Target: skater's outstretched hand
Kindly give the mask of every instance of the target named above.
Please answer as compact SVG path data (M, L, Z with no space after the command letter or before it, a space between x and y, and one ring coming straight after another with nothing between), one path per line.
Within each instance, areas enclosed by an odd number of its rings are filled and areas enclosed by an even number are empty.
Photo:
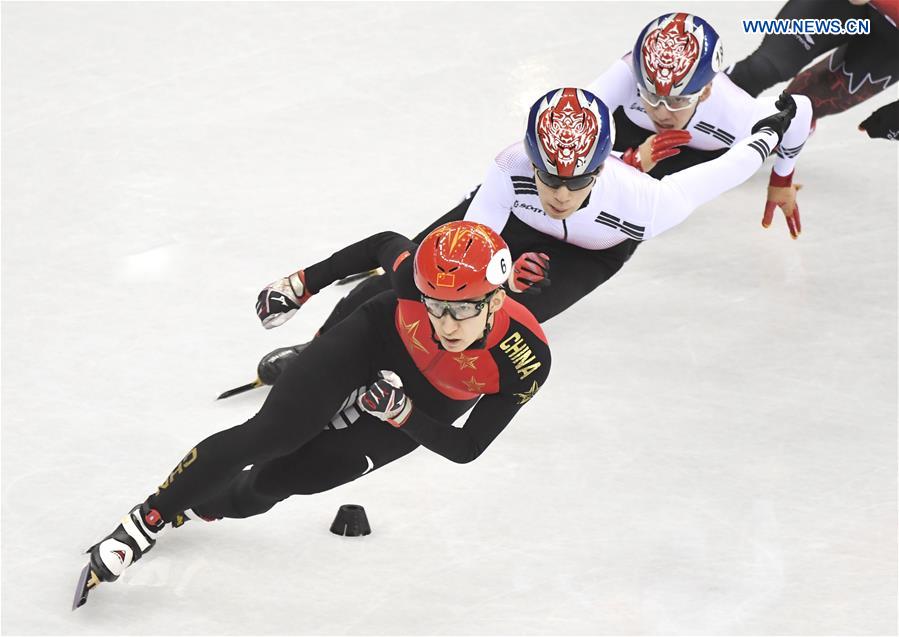
M303 270L297 272L269 284L259 293L256 305L256 312L264 328L270 329L281 325L293 316L296 312L312 295L305 283L305 276Z
M801 231L801 224L798 205L796 198L798 190L802 188L802 184L792 184L793 173L782 177L772 170L767 191L767 198L762 221L762 226L767 228L772 224L775 207L780 207L784 214L788 228L793 239L797 239Z

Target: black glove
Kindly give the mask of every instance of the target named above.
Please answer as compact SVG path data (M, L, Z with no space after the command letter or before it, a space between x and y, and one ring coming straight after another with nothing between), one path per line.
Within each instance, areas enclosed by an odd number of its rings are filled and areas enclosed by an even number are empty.
M793 97L785 92L782 92L775 103L778 112L762 119L755 123L750 132L755 133L764 128L768 128L777 134L779 144L782 140L783 136L790 125L797 109L795 101Z
M879 138L895 140L899 140L899 100L898 101L885 105L875 111L866 119L860 123L859 130L865 131L870 138Z

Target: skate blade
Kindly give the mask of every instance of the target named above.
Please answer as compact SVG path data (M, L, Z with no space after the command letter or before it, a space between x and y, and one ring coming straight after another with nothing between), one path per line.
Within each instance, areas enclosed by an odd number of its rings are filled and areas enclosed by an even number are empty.
M226 391L219 395L216 400L220 400L263 386L262 381L257 378L255 381Z
M77 583L72 608L73 611L84 605L87 601L90 590L100 583L99 577L91 570L90 562L82 570Z

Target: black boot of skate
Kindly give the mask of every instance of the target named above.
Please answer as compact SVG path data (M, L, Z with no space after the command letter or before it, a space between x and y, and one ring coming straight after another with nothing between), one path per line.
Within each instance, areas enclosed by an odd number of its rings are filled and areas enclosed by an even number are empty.
M128 566L139 559L155 545L157 533L166 525L159 513L145 502L131 510L111 534L89 549L91 570L101 582L111 582L116 580Z
M257 375L259 380L266 385L273 385L284 370L289 364L299 356L300 352L306 348L309 344L308 342L292 346L279 348L272 351L262 357L257 367Z

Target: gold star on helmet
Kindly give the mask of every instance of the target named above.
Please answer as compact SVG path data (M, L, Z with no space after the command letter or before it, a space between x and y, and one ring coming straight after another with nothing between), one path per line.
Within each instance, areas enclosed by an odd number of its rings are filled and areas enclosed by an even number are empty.
M468 391L474 393L481 393L481 388L487 384L485 383L478 382L473 375L469 380L464 380L462 381Z
M417 338L417 330L420 324L420 320L417 320L411 323L407 324L404 319L401 310L399 314L400 321L403 327L406 331L414 348L418 349L426 354L430 353L428 351Z
M538 382L534 381L531 387L528 391L521 393L515 393L515 395L519 400L518 404L522 405L529 401L537 392L539 388Z
M476 369L476 363L479 357L477 356L466 357L462 351L458 356L453 358L460 366L460 371L469 368Z

